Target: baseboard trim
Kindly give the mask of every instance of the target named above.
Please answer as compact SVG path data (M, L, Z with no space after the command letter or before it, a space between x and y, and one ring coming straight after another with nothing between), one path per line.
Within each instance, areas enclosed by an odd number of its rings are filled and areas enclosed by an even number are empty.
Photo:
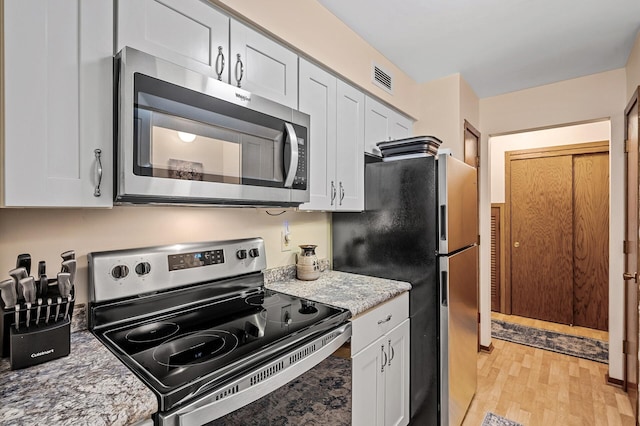
M494 346L491 342L489 346L486 346L480 345L480 352L491 354L494 349Z
M607 384L621 388L624 388L624 381L619 379L611 378L608 374L605 374L605 379Z

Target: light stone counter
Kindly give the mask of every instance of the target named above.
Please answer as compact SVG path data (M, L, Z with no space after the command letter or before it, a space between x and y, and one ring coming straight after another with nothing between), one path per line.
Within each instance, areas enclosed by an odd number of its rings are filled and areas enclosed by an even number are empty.
M148 418L157 411L157 397L86 329L86 308L78 306L74 311L74 329L79 331L71 333L71 351L70 356L24 369L11 372L8 359L0 359L0 425L129 425ZM265 286L273 290L348 309L355 316L410 289L412 285L403 282L327 270L316 281L303 281L292 278L295 274L295 266L292 273L291 267L285 274L267 274Z
M355 316L400 294L411 289L410 283L329 270L325 270L316 281L304 281L289 277L274 277L266 280L265 287L272 290L347 309Z
M87 330L71 333L71 352L69 356L20 370L11 371L8 358L0 359L0 425L129 425L148 418L157 411L157 399L153 392L148 388L100 342Z

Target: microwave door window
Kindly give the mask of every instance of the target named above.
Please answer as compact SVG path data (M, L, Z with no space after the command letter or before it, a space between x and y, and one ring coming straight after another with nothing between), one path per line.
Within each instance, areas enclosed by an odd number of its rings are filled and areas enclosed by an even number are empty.
M283 159L282 156L283 149L282 132L277 137L270 139L260 137L253 135L242 135L242 157L243 183L251 185L259 184L265 186L281 186L284 181Z

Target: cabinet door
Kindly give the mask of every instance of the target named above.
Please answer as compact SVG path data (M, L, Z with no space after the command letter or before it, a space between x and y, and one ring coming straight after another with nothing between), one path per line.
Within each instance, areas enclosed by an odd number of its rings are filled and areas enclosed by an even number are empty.
M394 111L393 110L391 115L390 130L390 139L398 139L407 138L412 135L412 120L405 117Z
M288 106L297 110L298 97L297 88L298 71L297 66L297 55L286 48L261 34L234 20L231 20L231 50L232 56L229 61L230 69L230 84L238 85L246 90Z
M111 161L112 153L112 106L113 2L103 0L69 0L63 2L6 0L4 6L4 206L29 206L92 207L112 205ZM103 171L100 196L94 196L98 167L93 152L100 148Z
M409 346L410 332L408 318L404 322L384 336L382 343L386 343L387 353L389 358L385 370L385 381L384 424L388 426L400 426L407 425L409 421L409 375L410 369Z
M232 62L229 56L229 18L201 0L119 0L117 11L117 52L126 45L210 76L217 77L219 73L222 80L228 82L228 67Z
M359 91L341 81L337 81L337 120L336 177L338 188L338 192L335 209L343 211L364 211L364 116L365 108L364 95Z
M379 156L380 152L376 145L377 142L410 137L412 133L412 120L402 115L383 104L369 97L366 97L365 130L365 152L372 153Z
M333 210L335 206L337 185L335 181L336 169L336 78L312 64L300 59L300 100L300 111L310 115L311 119L310 128L309 155L310 161L309 168L310 202L300 206L300 209L317 210Z
M379 155L380 152L375 143L388 140L390 135L389 126L390 116L392 111L388 108L377 101L369 97L366 97L365 102L365 152Z
M355 426L368 426L377 425L384 426L384 407L385 403L384 398L385 375L382 369L383 364L388 360L386 353L385 339L381 338L352 357L352 424Z

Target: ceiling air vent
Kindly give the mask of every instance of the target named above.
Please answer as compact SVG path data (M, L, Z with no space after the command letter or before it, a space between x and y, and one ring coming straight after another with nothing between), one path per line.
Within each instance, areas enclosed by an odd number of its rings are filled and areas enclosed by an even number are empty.
M375 85L379 87L392 94L393 92L393 85L392 81L393 79L392 74L382 68L378 65L374 63L373 66L373 71L372 80Z

